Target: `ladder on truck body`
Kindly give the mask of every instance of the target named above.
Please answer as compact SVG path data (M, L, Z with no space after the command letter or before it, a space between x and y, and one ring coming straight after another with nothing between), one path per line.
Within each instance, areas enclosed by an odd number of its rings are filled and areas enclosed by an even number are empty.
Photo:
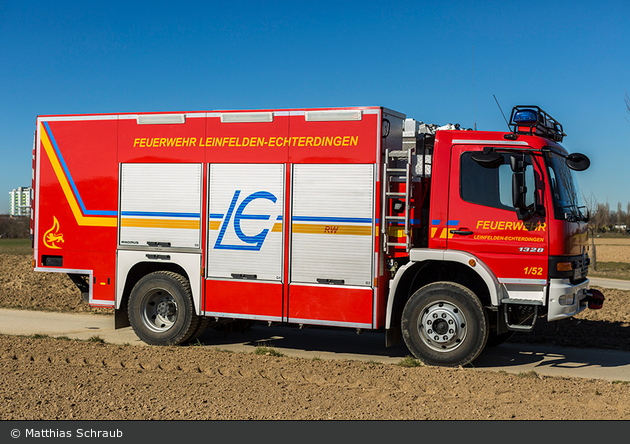
M383 239L383 249L387 253L390 247L404 247L408 253L412 246L412 237L411 228L413 223L411 215L414 181L424 181L431 178L433 145L437 125L425 123L408 118L404 124L402 150L386 149L383 167L383 201L381 230ZM428 224L424 223L419 234L421 243L428 244ZM404 215L394 214L393 204L396 199L404 205ZM424 205L426 194L429 188L425 185L423 189L423 194L415 205ZM398 228L402 225L404 236L398 236L399 230L392 236L390 228L394 227ZM404 242L393 241L392 237L403 237ZM399 190L402 183L406 184L404 192Z
M411 248L411 200L413 183L412 180L412 162L416 147L405 150L394 150L386 149L385 154L385 161L383 167L383 193L384 199L382 213L382 219L381 230L383 238L383 248L386 253L390 247L404 247L408 253ZM394 227L399 228L402 222L404 236L392 236L390 228ZM394 215L393 207L395 203L403 203L403 215ZM397 241L392 241L391 237L404 237L404 242ZM400 192L399 188L401 183L405 183L405 190ZM404 163L404 167L397 164L395 168L390 165L395 162L396 164ZM397 187L397 191L393 190Z

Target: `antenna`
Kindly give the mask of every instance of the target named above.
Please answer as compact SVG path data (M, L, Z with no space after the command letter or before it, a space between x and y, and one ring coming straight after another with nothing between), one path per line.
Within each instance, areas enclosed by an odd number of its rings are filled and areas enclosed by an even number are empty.
M510 128L509 124L499 104L498 100L497 100L495 95L493 93L493 96L500 110L501 114L502 114L507 126L509 130Z
M474 65L474 46L472 46L472 66L473 86L473 100L474 120L474 128L475 132L477 130L476 121L476 109L475 90L475 86Z

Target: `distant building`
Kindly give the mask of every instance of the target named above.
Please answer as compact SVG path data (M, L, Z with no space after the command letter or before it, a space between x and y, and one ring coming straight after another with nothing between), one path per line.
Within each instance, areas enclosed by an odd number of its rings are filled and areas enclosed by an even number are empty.
M31 194L31 187L21 187L14 189L10 192L10 216L30 216Z

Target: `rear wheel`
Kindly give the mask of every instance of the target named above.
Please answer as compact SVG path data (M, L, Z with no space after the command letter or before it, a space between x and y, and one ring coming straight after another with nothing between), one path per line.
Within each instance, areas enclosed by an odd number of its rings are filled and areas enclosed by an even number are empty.
M459 284L448 282L436 282L421 288L412 295L403 311L401 325L404 342L412 354L427 365L446 366L457 366L469 364L479 355L485 346L489 334L487 313L477 297L470 289Z
M192 298L192 293L188 280L180 274L164 271L157 271L149 274L140 279L134 287L130 295L128 307L129 321L136 335L144 342L151 345L173 345L180 344L188 340L198 331L201 318L195 314Z

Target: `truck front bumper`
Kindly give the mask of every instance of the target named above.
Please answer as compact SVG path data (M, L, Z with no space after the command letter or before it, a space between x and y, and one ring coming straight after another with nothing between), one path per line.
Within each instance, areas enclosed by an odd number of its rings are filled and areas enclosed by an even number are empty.
M593 303L594 299L599 300L598 298L594 298L594 294L589 289L589 280L587 279L583 282L579 284L572 284L569 279L550 279L547 318L549 322L574 316L589 307L589 303ZM598 307L594 305L590 308L601 308L601 302ZM603 303L603 294L600 299Z

